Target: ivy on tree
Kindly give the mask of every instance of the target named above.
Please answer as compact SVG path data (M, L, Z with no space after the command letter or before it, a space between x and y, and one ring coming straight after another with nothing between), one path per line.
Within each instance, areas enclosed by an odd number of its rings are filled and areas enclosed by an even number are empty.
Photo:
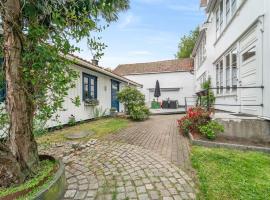
M23 182L34 173L39 163L37 147L33 134L33 124L34 118L41 120L46 120L52 117L57 110L62 109L62 104L66 95L68 90L74 86L74 80L79 76L70 66L71 62L64 58L69 54L79 50L73 43L77 43L85 38L89 46L95 54L94 56L98 58L103 55L102 51L106 45L100 42L99 38L93 40L92 33L102 31L106 25L118 18L117 14L129 8L129 0L83 0L79 1L75 0L57 1L59 0L0 0L0 12L3 23L3 40L1 44L1 48L4 58L4 75L7 85L7 95L5 105L5 109L7 113L9 132L7 144L0 143L0 187L7 187L13 184L18 184Z

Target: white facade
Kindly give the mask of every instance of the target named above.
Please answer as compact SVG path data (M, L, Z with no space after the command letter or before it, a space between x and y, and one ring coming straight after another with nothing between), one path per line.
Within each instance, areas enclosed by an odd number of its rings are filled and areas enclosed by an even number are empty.
M270 73L270 58L269 54L270 50L270 0L209 0L206 10L206 22L202 27L200 37L193 52L195 60L195 85L196 91L201 90L200 86L202 82L208 78L211 78L213 87L216 95L216 108L223 110L235 112L251 114L270 119L270 80L268 77Z
M158 80L160 85L161 91L161 97L159 97L159 101L165 100L169 98L171 100L178 100L179 105L184 106L185 104L185 97L192 97L194 94L194 75L190 72L184 71L178 71L180 72L175 72L153 73L137 74L129 75L125 75L125 77L135 82L139 83L144 86L139 90L145 95L146 103L149 107L151 105L151 101L155 98L154 95L154 90L156 83L157 79Z
M119 82L119 92L126 86L130 85L135 86L139 86L139 84L133 82L123 77L114 74L99 67L91 65L91 64L81 60L77 60L80 63L72 66L72 68L78 72L79 77L76 81L76 86L68 91L68 94L63 104L63 111L58 111L55 115L47 124L48 127L52 127L68 123L71 116L74 116L76 121L82 121L94 118L95 117L94 113L94 109L98 109L101 111L106 111L107 116L110 112L111 107L112 109L112 96L111 91L112 85L111 81L113 80ZM97 77L97 100L99 101L99 105L94 107L85 104L83 100L83 74L91 75L92 76ZM80 106L77 107L72 101L78 96L80 99ZM124 106L119 102L119 112L124 112Z

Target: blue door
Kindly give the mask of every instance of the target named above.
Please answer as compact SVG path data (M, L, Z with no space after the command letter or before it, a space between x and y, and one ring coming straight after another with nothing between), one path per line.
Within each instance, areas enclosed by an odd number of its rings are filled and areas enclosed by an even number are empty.
M119 82L114 80L112 80L111 83L111 107L117 109L118 113L119 111L119 102L117 96L118 91L119 93Z

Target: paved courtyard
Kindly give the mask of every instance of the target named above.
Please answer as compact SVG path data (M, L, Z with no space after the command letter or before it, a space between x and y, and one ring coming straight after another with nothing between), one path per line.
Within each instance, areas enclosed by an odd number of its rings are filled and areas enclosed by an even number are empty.
M176 116L153 116L149 121L134 124L125 130L115 135L113 140L108 140L110 137L104 140L90 141L82 143L74 142L68 142L60 144L56 144L50 147L41 147L39 152L52 154L58 157L62 157L66 167L66 175L68 184L64 199L100 199L108 200L113 199L117 200L126 199L137 199L141 200L154 199L174 200L181 199L195 199L194 183L188 175L184 171L171 161L180 162L177 156L182 155L182 153L177 153L176 147L170 147L179 143L174 141L180 139L172 136L178 131L173 130ZM134 129L133 135L137 132L138 136L133 136L139 140L129 139L128 135L131 134ZM167 128L170 127L170 133L166 133L165 129L158 124L166 124ZM153 139L143 139L143 135L151 138ZM162 142L162 131L164 135L164 142ZM163 150L159 151L158 147L163 147ZM147 146L148 141L156 141L148 144ZM157 131L156 126L160 126ZM132 145L130 141L134 141ZM166 123L168 119L170 122ZM147 131L149 135L145 134ZM156 132L156 139L154 136Z
M150 119L143 122L135 123L130 127L121 131L120 133L109 136L109 140L127 143L142 147L153 151L160 155L169 161L184 169L188 171L190 170L189 149L189 143L187 139L183 136L179 134L179 130L177 126L177 119L180 119L182 115L157 115L150 118Z

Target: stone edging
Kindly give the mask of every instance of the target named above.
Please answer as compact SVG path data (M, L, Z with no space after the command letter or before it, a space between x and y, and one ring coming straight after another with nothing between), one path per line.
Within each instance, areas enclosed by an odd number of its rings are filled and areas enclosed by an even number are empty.
M43 189L37 193L33 199L36 200L50 200L52 199L59 200L63 198L65 192L66 186L65 168L63 162L60 160L56 160L59 166L59 168L55 174L53 179L46 188ZM50 156L45 156L51 159L55 159L54 158Z
M266 147L261 147L245 145L235 144L224 143L208 141L194 139L193 135L192 135L189 131L188 136L192 144L197 145L208 147L226 148L231 149L243 150L256 151L267 153L270 153L270 148Z

